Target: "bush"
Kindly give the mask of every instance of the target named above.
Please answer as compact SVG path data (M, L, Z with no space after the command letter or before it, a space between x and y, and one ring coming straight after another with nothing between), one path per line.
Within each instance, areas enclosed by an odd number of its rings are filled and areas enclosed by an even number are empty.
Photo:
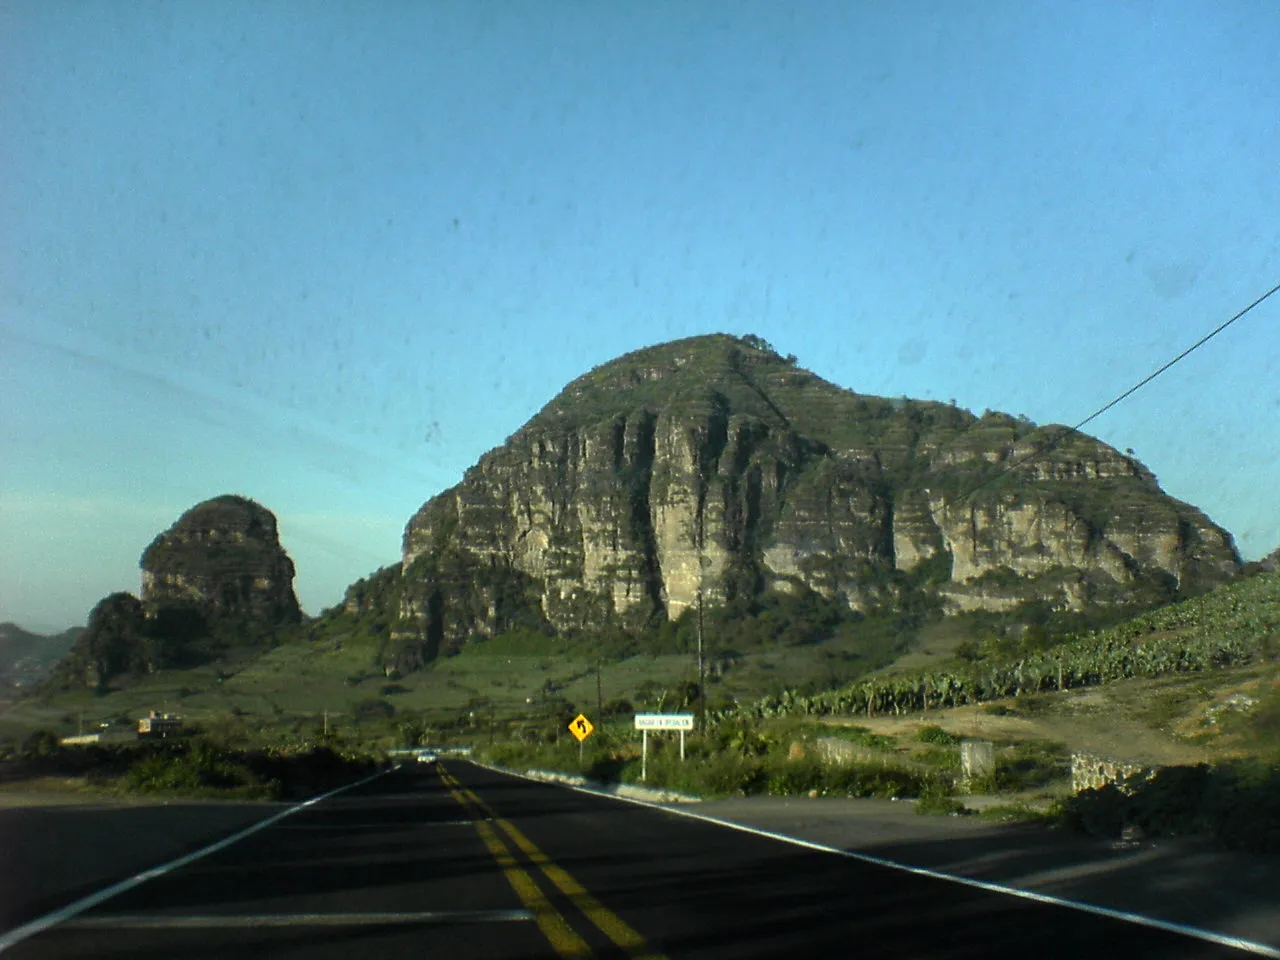
M913 771L889 767L859 766L832 766L826 769L824 779L826 785L825 790L828 794L858 798L878 797L883 799L918 796L923 788L925 781Z
M922 743L932 744L942 746L952 746L958 744L961 738L949 732L937 725L930 724L923 727L916 733L916 740Z
M932 746L927 749L915 755L915 759L941 770L952 771L958 771L961 765L959 752L955 749Z
M173 791L198 794L210 791L235 791L244 795L269 796L273 792L258 780L243 763L234 762L229 755L218 750L210 744L201 742L179 752L157 753L139 760L124 775L124 785L127 789L143 792L162 792Z
M379 758L350 749L339 751L326 747L240 751L221 749L211 742L198 741L190 744L163 745L149 749L124 772L120 784L124 789L146 793L169 792L200 796L228 796L258 799L300 798L342 785L370 772Z
M1114 785L1082 792L1064 802L1058 819L1067 826L1105 836L1117 836L1125 825L1134 824L1150 836L1202 836L1215 838L1228 847L1259 852L1280 852L1280 769L1258 761L1236 761L1215 767L1204 765L1160 768L1149 780L1130 780L1125 787L1129 794Z
M806 794L813 790L821 790L825 785L824 770L821 764L808 759L784 761L768 775L767 785L768 793L775 796L790 796Z
M1079 831L1101 836L1114 837L1119 835L1128 818L1129 799L1113 784L1108 784L1100 788L1083 791L1065 801L1059 813L1059 822L1066 826Z
M24 739L22 744L21 752L24 757L29 759L52 756L58 752L60 748L59 737L53 732L46 730L37 730Z
M1004 792L1016 792L1041 788L1070 776L1070 753L1063 744L1039 741L1030 741L1016 744L1010 752L997 755L995 772L991 786L994 790Z
M940 780L934 780L927 784L920 794L918 801L915 806L915 813L922 815L936 815L959 814L967 812L964 804L953 795L947 784Z

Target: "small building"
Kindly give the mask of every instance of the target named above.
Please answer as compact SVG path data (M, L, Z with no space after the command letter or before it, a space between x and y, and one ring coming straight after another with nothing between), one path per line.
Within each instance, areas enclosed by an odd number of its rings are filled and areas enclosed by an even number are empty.
M139 735L134 728L121 723L109 722L99 723L97 730L90 733L61 738L59 744L65 746L81 746L95 744L115 744L136 741Z
M173 714L162 713L152 710L147 716L138 721L137 735L141 738L163 738L179 734L182 727L181 717Z

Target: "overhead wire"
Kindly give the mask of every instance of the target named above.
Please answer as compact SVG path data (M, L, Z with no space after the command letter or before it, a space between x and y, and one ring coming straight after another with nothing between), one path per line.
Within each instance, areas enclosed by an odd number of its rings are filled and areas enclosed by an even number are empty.
M974 487L961 500L968 500L977 493L1015 470L1055 449L1068 437L1080 431L1083 427L1114 407L1151 382L1255 309L1280 290L1280 282L1173 358L1086 417L1073 427L1064 427L1045 445L1007 466Z

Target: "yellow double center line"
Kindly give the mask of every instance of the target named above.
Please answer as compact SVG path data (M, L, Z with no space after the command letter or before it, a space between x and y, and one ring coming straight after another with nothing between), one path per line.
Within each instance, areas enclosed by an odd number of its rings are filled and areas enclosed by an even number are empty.
M485 845L504 872L509 883L525 907L533 912L537 925L554 949L564 958L589 958L595 956L590 947L573 929L520 864L492 826L476 813L482 811L566 898L612 942L635 960L667 960L662 954L652 951L644 938L594 897L568 872L556 864L510 822L498 816L491 807L440 765L439 771L442 781L459 804L472 815L476 829Z

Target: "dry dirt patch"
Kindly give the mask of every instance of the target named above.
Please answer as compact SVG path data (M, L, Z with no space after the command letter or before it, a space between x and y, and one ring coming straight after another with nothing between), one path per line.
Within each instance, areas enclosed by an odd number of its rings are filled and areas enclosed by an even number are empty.
M957 736L1000 741L1046 740L1065 744L1070 749L1148 765L1193 764L1212 760L1215 752L1207 746L1181 741L1132 715L1131 705L1119 702L1110 688L1095 688L1058 694L1038 695L1035 711L1024 711L1016 699L985 705L971 705L900 717L844 718L828 720L832 725L865 727L878 734L894 737L904 744L913 741L918 731L926 725L937 725ZM1002 715L992 711L1002 707L1018 713Z

